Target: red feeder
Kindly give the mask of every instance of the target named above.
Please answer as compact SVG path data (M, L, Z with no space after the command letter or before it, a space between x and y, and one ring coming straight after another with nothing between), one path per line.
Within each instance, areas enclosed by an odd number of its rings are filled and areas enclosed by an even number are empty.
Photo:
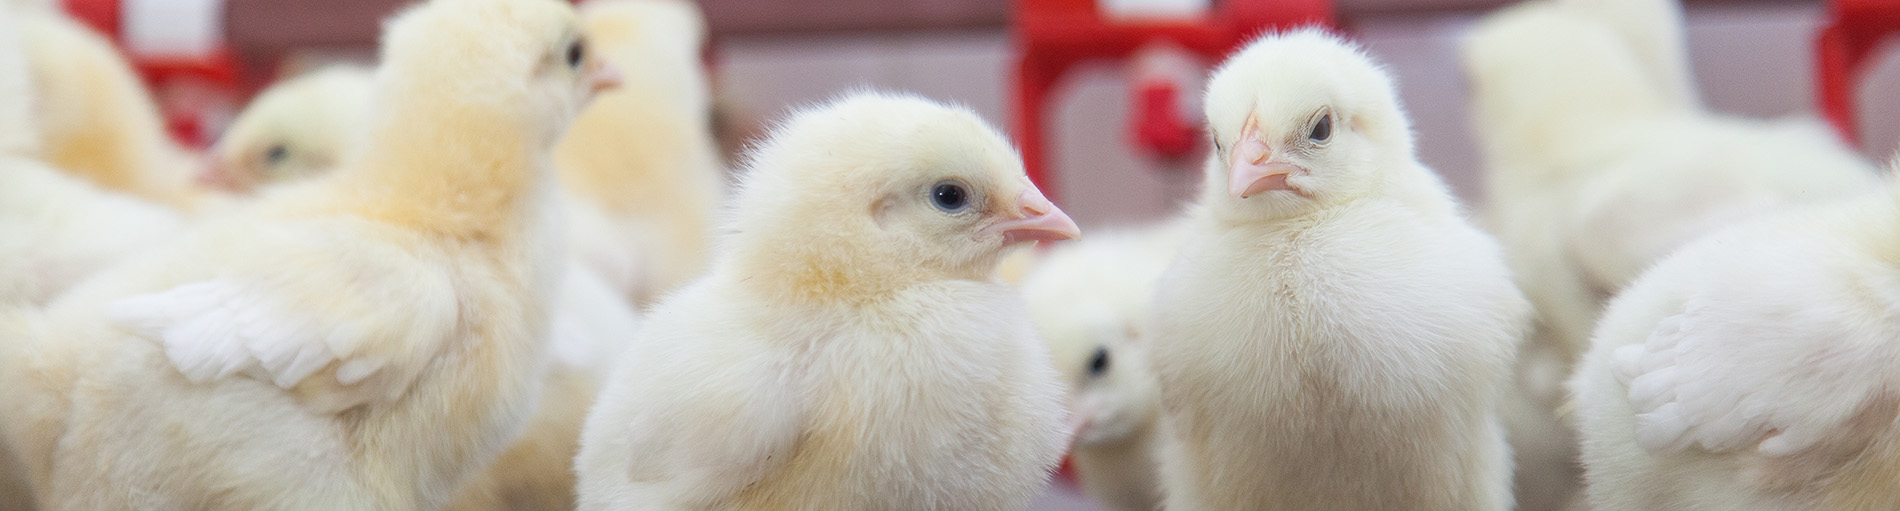
M1900 30L1900 0L1829 0L1826 23L1817 40L1820 104L1821 111L1833 124L1842 136L1852 142L1858 143L1857 86L1877 45L1886 35Z
M1048 194L1055 195L1046 160L1044 115L1049 93L1071 67L1084 60L1098 59L1127 60L1140 49L1165 43L1210 61L1218 61L1250 38L1270 29L1315 24L1333 25L1334 18L1331 0L1231 0L1220 2L1202 18L1183 20L1121 20L1108 18L1092 0L1015 0L1014 34L1018 51L1013 103L1015 132L1029 177ZM1181 91L1165 85L1154 87L1138 84L1136 113L1141 120L1135 127L1137 139L1162 154L1185 153L1195 130L1182 121L1175 101Z

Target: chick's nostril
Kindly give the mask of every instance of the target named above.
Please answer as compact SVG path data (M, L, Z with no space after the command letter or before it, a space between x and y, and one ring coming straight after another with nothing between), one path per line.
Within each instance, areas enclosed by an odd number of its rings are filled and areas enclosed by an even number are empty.
M1055 209L1053 204L1035 188L1030 188L1023 191L1017 200L1021 213L1026 217L1040 216L1046 214Z

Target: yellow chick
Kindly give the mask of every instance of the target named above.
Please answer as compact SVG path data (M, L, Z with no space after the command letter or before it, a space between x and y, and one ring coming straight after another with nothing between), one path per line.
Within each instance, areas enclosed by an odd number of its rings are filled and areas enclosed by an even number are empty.
M1090 236L1089 240L1054 249L1034 267L1021 286L1031 316L1050 347L1053 360L1070 388L1070 411L1078 428L1071 453L1075 474L1086 495L1109 509L1124 511L1153 511L1161 506L1161 489L1155 450L1161 441L1158 422L1161 408L1158 385L1146 362L1152 338L1152 302L1158 281L1184 242L1185 226L1179 221L1132 230Z
M138 76L109 40L57 9L26 7L18 12L21 31L38 94L36 113L44 158L55 167L77 175L101 187L188 209L204 206L206 200L192 182L198 164L195 156L176 144L167 132L157 106Z
M553 0L436 0L399 14L387 26L366 144L328 177L272 192L244 211L201 226L177 241L117 266L55 301L42 317L0 314L0 384L11 391L0 417L5 439L33 473L42 502L56 509L438 509L517 435L530 417L549 356L547 302L561 276L549 151L573 117L609 72L588 55L578 18L566 3Z
M910 96L859 94L793 115L755 152L709 276L669 296L651 311L638 342L628 350L588 420L576 466L581 509L866 510L914 509L1021 510L1042 486L1067 442L1059 381L1016 293L989 278L1002 254L1029 241L1077 237L1075 225L1027 180L1018 157L1001 135L970 112Z
M694 3L681 0L606 0L589 2L582 8L592 43L598 47L604 59L628 71L620 88L602 94L580 117L556 150L554 158L569 199L573 254L595 267L640 306L697 277L706 267L712 220L723 194L724 176L712 130L710 96L701 58L705 25Z
M347 147L356 146L348 138L361 133L357 129L366 124L372 83L372 71L360 67L341 65L318 70L271 86L254 99L232 123L212 150L212 163L200 177L200 182L238 192L248 192L261 185L311 177L332 170Z

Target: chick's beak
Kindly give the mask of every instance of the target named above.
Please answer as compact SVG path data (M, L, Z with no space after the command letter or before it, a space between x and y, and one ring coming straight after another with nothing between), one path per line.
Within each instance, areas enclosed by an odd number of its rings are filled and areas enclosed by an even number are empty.
M196 183L203 186L235 192L243 191L246 186L242 183L231 169L219 158L207 157L200 161L200 171L195 177Z
M1287 181L1288 177L1301 170L1298 166L1282 161L1273 161L1273 148L1259 138L1253 118L1249 118L1238 141L1234 145L1229 157L1231 163L1229 185L1230 195L1238 199L1245 199L1273 190L1296 191Z
M616 88L622 83L622 75L616 67L609 63L600 62L589 75L588 80L591 92L597 93Z
M1071 219L1044 196L1037 188L1030 186L1023 191L1016 200L1016 216L998 223L992 228L1001 232L1007 244L1025 241L1035 241L1076 239L1080 237L1079 227Z

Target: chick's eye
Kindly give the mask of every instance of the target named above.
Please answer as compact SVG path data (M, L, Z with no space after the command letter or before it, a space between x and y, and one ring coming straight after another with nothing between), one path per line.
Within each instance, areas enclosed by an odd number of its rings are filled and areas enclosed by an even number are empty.
M566 63L572 68L579 68L585 57L585 51L583 43L577 40L573 42L567 47L565 55Z
M283 163L289 156L288 150L286 146L279 144L270 147L265 154L266 163L274 166Z
M1109 353L1106 347L1098 347L1090 361L1089 368L1089 377L1101 377L1110 367L1110 358Z
M1325 142L1330 139L1333 125L1331 114L1325 114L1314 125L1309 134L1309 140L1316 142Z
M938 208L946 212L956 212L965 209L968 204L968 194L961 184L945 182L934 185L930 194L933 204Z

